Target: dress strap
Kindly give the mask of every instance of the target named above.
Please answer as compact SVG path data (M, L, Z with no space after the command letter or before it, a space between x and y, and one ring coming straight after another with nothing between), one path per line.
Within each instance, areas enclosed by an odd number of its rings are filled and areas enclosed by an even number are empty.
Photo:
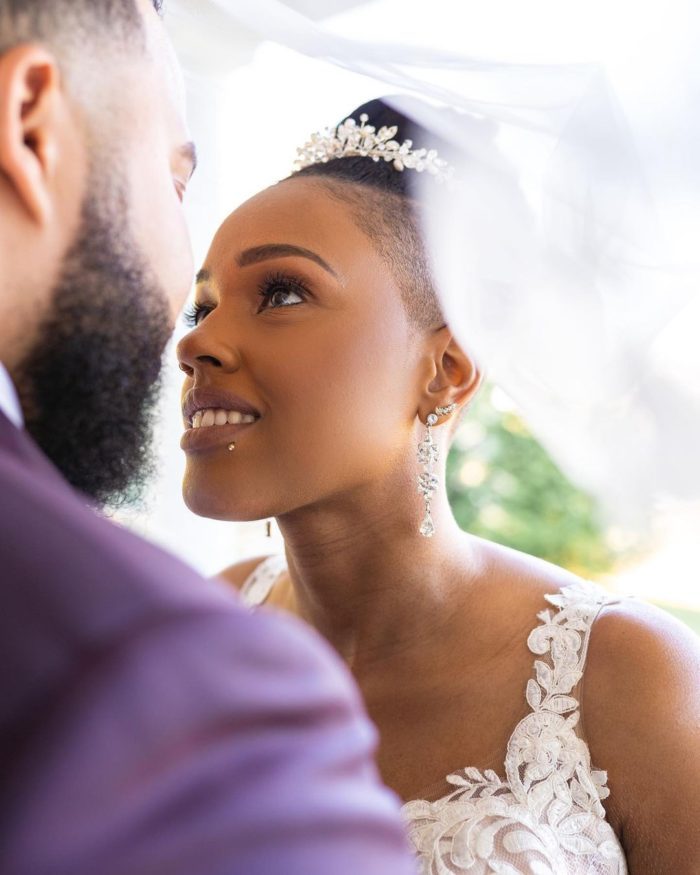
M273 555L261 561L243 584L240 590L240 594L245 604L251 607L262 605L268 597L277 579L287 568L285 555Z
M575 730L580 718L580 705L573 692L583 675L592 625L603 607L620 600L592 582L580 581L544 598L559 611L545 610L538 614L540 624L530 633L527 644L530 650L540 658L534 661L535 676L527 682L526 698L531 711L517 726L509 742L505 765L509 783L516 798L533 809L538 817L554 803L567 801L600 816L605 816L601 801L608 796L607 773L591 767L589 747Z

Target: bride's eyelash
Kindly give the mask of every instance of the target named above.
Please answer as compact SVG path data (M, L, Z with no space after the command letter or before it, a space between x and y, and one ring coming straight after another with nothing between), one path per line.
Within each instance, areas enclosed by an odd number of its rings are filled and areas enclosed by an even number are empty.
M309 296L310 293L305 283L301 279L290 274L277 272L264 277L258 288L258 293L261 300L261 304L259 312L262 310L267 309L267 305L275 294L281 291L296 294L305 301ZM285 306L297 306L293 304ZM282 309L279 307L272 309Z
M274 295L279 292L294 293L304 300L310 295L309 291L302 280L292 275L277 272L266 276L260 284L258 290L258 294L261 300L259 312L268 308L267 306ZM213 311L214 307L208 304L204 304L194 301L183 310L182 319L187 328L193 329L197 327L209 313ZM275 307L274 309L281 309L281 307ZM293 304L285 306L296 306Z
M192 329L198 326L204 317L214 309L209 305L204 305L195 301L187 306L182 315L182 319L185 325Z

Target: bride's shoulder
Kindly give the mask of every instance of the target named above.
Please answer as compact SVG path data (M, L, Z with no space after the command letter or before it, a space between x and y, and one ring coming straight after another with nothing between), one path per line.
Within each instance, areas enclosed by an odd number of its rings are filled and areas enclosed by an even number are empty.
M491 589L517 615L519 605L529 606L562 589L571 597L555 600L555 604L568 605L592 595L599 606L588 637L584 679L580 692L581 722L594 767L607 771L610 796L605 803L608 817L619 836L623 836L630 872L700 873L700 845L697 840L697 824L700 819L700 641L689 629L665 611L633 598L605 597L605 591L550 563L483 541L479 548L486 576L500 585Z
M700 723L700 642L690 629L666 612L650 604L631 598L624 598L605 606L596 620L590 642L587 661L586 711L598 719L592 721L591 730L600 733L597 727L606 727L605 736L619 734L619 727L643 717L645 725L678 723L689 710L695 708L696 728Z
M700 813L700 642L690 630L663 610L631 598L604 606L595 623L590 638L581 705L587 739L594 764L608 772L611 795L609 814L639 861L649 854L664 862L663 871L700 871L674 867L682 861L674 856L680 847L686 865L690 848L695 847L695 864L700 865L700 851L694 838Z
M568 589L573 600L590 595L599 601L600 609L592 625L586 660L586 703L588 712L599 710L608 723L622 725L622 714L613 719L611 715L625 704L630 710L646 708L648 717L658 704L671 705L674 695L678 703L700 705L700 639L686 626L662 609L632 597L622 597L596 586L575 574L543 560L488 542L482 542L482 565L486 562L487 578L504 581L508 599L530 601Z
M622 598L604 606L594 624L588 649L584 705L587 715L587 726L592 734L600 737L600 744L621 734L623 727L635 727L634 735L637 739L647 731L681 725L692 712L695 731L700 725L700 641L690 629L666 612L650 604L631 598ZM700 745L700 733L695 740Z
M477 576L486 583L492 596L513 606L522 604L527 616L534 618L536 614L546 606L544 601L546 596L553 595L563 588L584 582L580 577L555 564L531 555L491 541L468 535L467 547L472 557Z

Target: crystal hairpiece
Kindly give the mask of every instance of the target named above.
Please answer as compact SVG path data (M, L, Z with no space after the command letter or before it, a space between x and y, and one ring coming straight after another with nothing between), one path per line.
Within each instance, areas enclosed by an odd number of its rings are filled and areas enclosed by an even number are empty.
M399 126L383 126L377 131L375 127L368 124L369 115L362 113L359 126L354 118L349 118L335 128L326 128L322 132L313 134L308 142L297 150L298 155L295 165L295 170L300 170L313 164L324 163L337 158L356 156L369 157L376 162L380 160L391 161L395 170L402 171L406 168L421 172L425 171L441 182L451 179L454 169L447 162L439 158L436 150L420 149L412 150L413 141L409 139L400 144L395 139Z

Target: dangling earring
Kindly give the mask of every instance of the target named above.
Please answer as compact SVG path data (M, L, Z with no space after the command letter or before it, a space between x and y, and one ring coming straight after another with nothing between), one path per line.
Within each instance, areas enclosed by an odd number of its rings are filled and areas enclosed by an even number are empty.
M425 507L424 516L419 531L423 537L432 537L435 532L435 528L431 513L431 503L433 494L437 490L439 483L437 476L433 472L433 467L439 460L439 448L432 435L432 428L441 416L449 416L457 407L456 402L444 407L437 407L434 412L428 415L426 421L426 434L423 440L419 443L417 456L419 464L423 466L423 471L418 477L418 492L423 495Z

